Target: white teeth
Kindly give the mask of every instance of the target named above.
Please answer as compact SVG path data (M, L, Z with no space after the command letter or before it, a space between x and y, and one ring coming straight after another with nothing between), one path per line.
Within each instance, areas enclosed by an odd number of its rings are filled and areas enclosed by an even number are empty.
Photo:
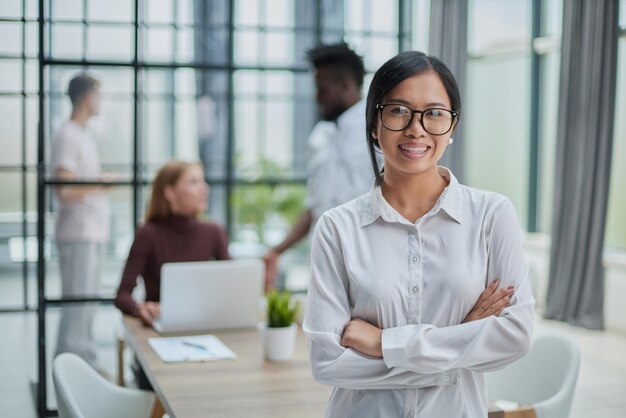
M414 153L425 153L428 147L427 146L417 147L409 147L401 145L400 144L400 148L406 151Z

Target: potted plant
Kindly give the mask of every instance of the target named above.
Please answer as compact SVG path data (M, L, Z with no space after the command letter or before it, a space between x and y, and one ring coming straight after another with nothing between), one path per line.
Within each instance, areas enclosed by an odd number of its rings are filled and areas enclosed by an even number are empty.
M266 294L267 306L267 321L260 324L259 325L265 358L272 361L282 361L292 359L294 351L297 328L296 320L299 310L299 302L294 301L288 291L278 291L274 289Z

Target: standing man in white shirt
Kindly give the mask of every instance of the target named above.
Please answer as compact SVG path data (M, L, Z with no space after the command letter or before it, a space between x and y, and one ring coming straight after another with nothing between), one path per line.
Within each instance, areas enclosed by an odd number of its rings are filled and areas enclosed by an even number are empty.
M105 245L109 238L110 211L108 198L102 186L57 186L55 190L58 203L58 211L56 220L55 237L59 258L63 297L87 298L96 296L98 292ZM69 83L68 94L72 104L71 118L63 124L55 134L52 144L50 169L56 179L71 181L76 180L97 181L103 178L96 144L86 129L88 120L99 113L100 101L100 81L85 72L74 77ZM62 307L58 335L56 353L69 352L75 353L94 367L96 360L96 352L92 329L97 307L92 304L72 304Z
M308 234L323 212L347 202L368 191L374 179L372 172L365 133L365 104L361 93L365 71L362 58L345 43L320 45L308 51L307 58L315 70L316 100L319 106L321 120L315 126L309 136L309 144L311 155L308 166L306 210L302 213L284 240L268 252L263 258L266 264L266 289L271 286L276 276L278 261L281 254L296 244Z

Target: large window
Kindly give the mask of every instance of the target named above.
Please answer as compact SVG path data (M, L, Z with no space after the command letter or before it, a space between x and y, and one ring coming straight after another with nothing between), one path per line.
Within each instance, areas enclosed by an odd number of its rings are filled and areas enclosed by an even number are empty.
M110 196L114 210L112 240L107 249L107 267L101 295L111 297L133 235L133 225L141 219L150 188L140 187L135 195L132 181L147 185L158 167L171 157L203 161L211 190L209 217L228 225L232 238L238 252L261 251L263 245L275 243L292 222L292 211L302 207L307 158L307 136L317 117L312 79L304 52L322 40L330 42L346 39L365 57L369 72L398 51L401 40L422 39L408 31L399 36L399 3L412 16L424 18L424 14L411 13L411 1L381 3L369 0L325 2L242 0L228 2L220 0L167 0L139 1L135 20L135 0L71 0L44 2L44 106L46 163L49 157L51 138L70 114L70 104L66 94L68 82L78 72L88 70L102 80L102 113L91 121L89 128L99 147L103 168L125 185L113 187ZM38 103L38 1L30 0L0 3L0 147L0 179L4 196L0 204L0 262L4 271L0 295L0 310L35 305L34 270L21 260L36 259L36 183ZM55 247L51 245L56 207L50 184L46 192L46 253L50 255L45 284L50 298L58 296L60 290ZM257 197L257 215L250 217L251 195Z
M530 40L530 2L522 0L502 2L494 0L475 0L470 2L469 11L468 51L470 58L467 65L467 74L464 111L466 150L465 156L466 182L470 185L502 193L512 200L523 226L527 215L529 152Z
M27 263L36 259L35 225L36 221L36 146L38 114L37 95L37 12L33 2L3 1L0 5L0 150L0 188L1 192L0 207L0 310L23 309L28 306L33 307L36 299L32 265Z
M48 167L52 138L71 111L66 92L69 80L80 71L89 71L101 80L102 100L101 114L90 121L88 128L97 143L103 167L117 182L108 190L112 206L111 240L107 245L103 282L97 296L106 303L114 294L136 225L142 219L154 172L170 158L201 160L211 187L209 211L204 215L228 226L234 256L259 255L283 237L301 210L304 201L309 132L317 119L313 82L304 53L320 41L333 42L345 40L364 56L369 74L401 49L426 44L426 31L412 31L412 21L428 22L428 0L379 2L374 0L316 1L276 0L82 0L44 1L43 61L39 61L38 0L0 2L0 176L1 197L0 208L0 310L35 308L37 299L34 263L37 253L37 192L39 93L43 101L44 195L45 243L44 291L47 331L43 348L49 355L54 349L58 317L57 304L63 304L57 253L53 241L57 205L54 196L55 179ZM306 287L306 244L287 258L287 270L300 280L295 286ZM105 303L99 311L98 322L111 323L116 311ZM53 393L48 386L46 408L54 408ZM43 91L39 91L39 64L43 71ZM100 349L107 353L112 348L105 344Z
M553 212L553 202L555 179L555 173L557 124L560 70L560 44L562 25L562 0L550 0L544 2L542 17L540 37L535 39L533 45L534 51L539 57L540 62L539 95L539 118L538 159L537 164L538 172L538 205L537 230L547 234L551 233Z
M626 204L626 162L626 120L618 115L626 115L626 1L621 1L621 18L622 34L619 40L618 51L617 81L614 134L611 173L605 243L609 247L626 251L626 219L624 215Z

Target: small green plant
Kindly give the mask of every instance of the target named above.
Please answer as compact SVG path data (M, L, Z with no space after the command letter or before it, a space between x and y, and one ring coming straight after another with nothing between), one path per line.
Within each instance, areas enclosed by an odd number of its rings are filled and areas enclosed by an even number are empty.
M267 302L267 315L268 327L274 328L290 326L296 319L299 309L299 302L292 302L291 295L288 291L280 291L273 289L266 294Z

